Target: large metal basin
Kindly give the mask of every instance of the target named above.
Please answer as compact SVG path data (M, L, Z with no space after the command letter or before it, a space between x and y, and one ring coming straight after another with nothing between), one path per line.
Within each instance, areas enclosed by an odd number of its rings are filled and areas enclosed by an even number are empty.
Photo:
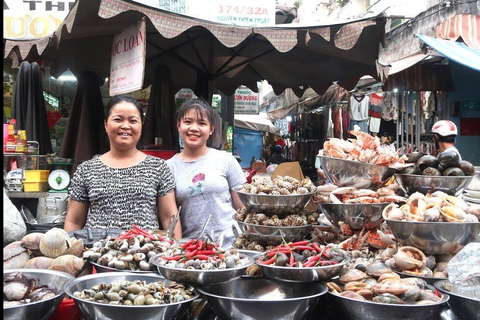
M401 174L395 173L395 179L404 192L409 195L418 192L425 194L429 192L432 193L436 191L441 191L447 194L457 196L461 194L465 188L469 185L473 178L473 176L430 176L407 174Z
M397 240L402 245L413 246L421 250L427 254L454 254L461 250L464 246L473 241L480 235L480 223L476 222L423 222L409 221L385 220L388 226Z
M397 170L388 166L378 165L356 161L320 156L316 156L320 159L321 167L324 171L327 177L328 182L336 185L340 187L354 187L360 189L367 189L376 190L379 188L384 186Z
M451 283L447 280L439 280L434 283L435 288L444 293L447 293L450 297L449 304L451 308L454 313L459 319L463 319L480 320L480 300L467 297L463 296L459 294L453 293L450 290Z
M318 212L324 213L327 218L333 225L338 226L339 221L349 225L351 229L360 230L364 228L370 229L378 226L383 222L382 213L383 209L390 203L376 203L354 204L349 204L340 203L342 204L330 203L317 203L318 207Z
M306 318L313 310L320 297L327 292L326 286L321 283L293 283L281 282L264 279L250 279L242 278L232 282L206 286L198 289L200 293L204 294L215 313L222 320L243 320L276 319L302 320Z
M312 197L313 193L304 194L284 195L256 194L251 194L239 191L242 187L242 186L231 189L236 192L247 210L251 212L257 213L261 212L267 215L284 215L297 213L305 207L308 202Z

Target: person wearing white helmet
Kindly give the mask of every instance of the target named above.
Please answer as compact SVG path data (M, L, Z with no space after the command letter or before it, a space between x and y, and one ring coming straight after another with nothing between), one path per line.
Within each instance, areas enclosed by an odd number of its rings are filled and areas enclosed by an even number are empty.
M448 149L457 152L461 161L461 156L459 151L455 146L455 139L458 133L456 125L452 121L446 120L441 120L436 122L433 126L431 131L434 135L434 139L436 147L439 153L444 151Z

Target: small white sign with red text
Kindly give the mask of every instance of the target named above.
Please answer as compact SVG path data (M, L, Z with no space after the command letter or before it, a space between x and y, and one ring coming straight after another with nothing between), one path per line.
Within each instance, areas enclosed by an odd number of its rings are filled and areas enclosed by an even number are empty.
M123 93L127 93L141 89L143 85L145 64L146 48L146 25L145 18L142 18L139 23L122 31L121 33L115 36L112 47L110 77L109 79L110 85L109 95L112 96Z
M259 102L258 93L254 92L247 87L241 86L235 91L234 98L234 114L259 114L258 106L259 108Z

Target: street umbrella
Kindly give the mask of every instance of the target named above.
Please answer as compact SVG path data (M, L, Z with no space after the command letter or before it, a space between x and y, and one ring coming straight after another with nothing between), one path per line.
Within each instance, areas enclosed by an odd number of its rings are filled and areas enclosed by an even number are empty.
M89 71L83 71L78 79L78 84L72 107L60 151L58 157L74 159L73 173L78 165L83 161L91 159L94 155L104 153L109 150L107 137L104 125L104 109L102 97L99 85L99 77L95 72Z
M17 129L26 130L28 141L37 141L39 144L39 154L44 155L53 152L50 137L45 101L43 95L41 70L37 62L23 62L20 66L18 75L15 83L14 90L12 117L17 120Z

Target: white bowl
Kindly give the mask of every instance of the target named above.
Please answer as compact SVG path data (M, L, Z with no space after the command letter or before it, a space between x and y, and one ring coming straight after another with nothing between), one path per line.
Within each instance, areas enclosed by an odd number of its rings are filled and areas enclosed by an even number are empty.
M468 196L473 198L480 199L480 191L470 189L466 189L464 190Z

